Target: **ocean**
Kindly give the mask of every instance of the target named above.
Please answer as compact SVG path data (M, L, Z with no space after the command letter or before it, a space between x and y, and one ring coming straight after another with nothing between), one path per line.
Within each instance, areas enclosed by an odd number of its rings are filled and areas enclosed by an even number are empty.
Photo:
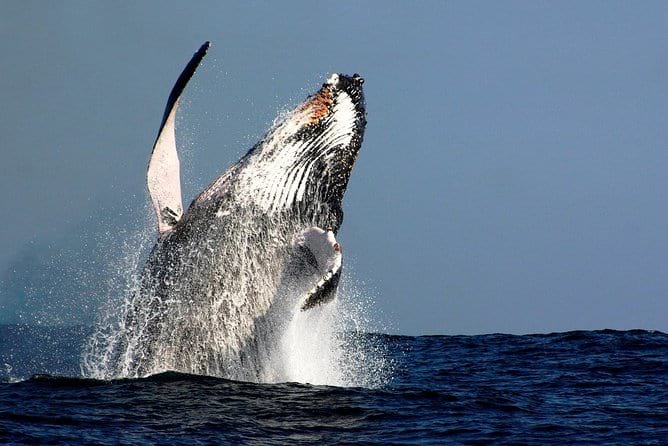
M668 445L668 334L654 331L581 331L517 336L501 334L470 336L395 336L379 334L359 335L381 352L392 369L383 382L370 387L342 387L290 382L269 384L234 381L219 378L167 372L140 379L98 380L83 377L80 365L82 349L92 328L0 325L0 444L261 444L440 444L575 445L579 444ZM350 335L341 335L340 342L348 342Z

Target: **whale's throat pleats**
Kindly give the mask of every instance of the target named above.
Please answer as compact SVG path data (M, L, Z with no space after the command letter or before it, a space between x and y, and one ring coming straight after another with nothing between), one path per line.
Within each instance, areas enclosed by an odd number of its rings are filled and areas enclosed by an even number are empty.
M278 120L263 139L246 156L219 178L194 201L195 206L206 204L230 193L237 199L252 203L268 213L274 213L292 209L323 208L339 209L348 180L360 146L366 121L361 88L349 78L340 75L333 84L325 84L321 90L295 109Z
M242 184L246 185L246 192L263 208L269 212L289 208L295 204L306 200L323 201L327 200L327 191L334 186L331 176L338 161L335 156L349 146L354 135L355 115L355 108L350 97L344 92L337 96L331 112L320 121L299 132L290 121L294 120L299 121L299 110L296 115L270 135L264 146L249 161L249 166L242 174Z

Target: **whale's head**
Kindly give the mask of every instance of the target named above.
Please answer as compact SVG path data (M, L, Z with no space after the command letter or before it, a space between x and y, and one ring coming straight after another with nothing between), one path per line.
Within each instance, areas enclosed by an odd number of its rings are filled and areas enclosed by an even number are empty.
M270 212L296 208L303 210L326 206L336 214L333 226L338 227L342 215L341 204L351 172L361 146L366 122L365 104L362 86L365 80L358 75L348 76L340 74L332 74L318 92L310 96L293 110L280 118L265 137L249 154L247 174L252 175L252 189L256 202Z

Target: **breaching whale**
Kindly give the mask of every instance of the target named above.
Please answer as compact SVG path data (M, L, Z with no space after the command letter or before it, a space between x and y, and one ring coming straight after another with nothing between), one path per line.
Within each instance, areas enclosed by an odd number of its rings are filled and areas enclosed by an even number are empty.
M310 311L334 298L342 270L342 250L335 237L343 219L342 200L362 142L366 121L365 105L360 75L332 74L318 91L273 125L261 141L196 197L185 212L182 205L175 125L180 96L210 47L207 41L194 55L179 77L170 94L149 162L147 176L148 187L157 218L159 237L141 274L140 286L130 298L122 319L120 333L106 349L107 376L142 376L168 370L247 380L259 380L282 314L292 311Z

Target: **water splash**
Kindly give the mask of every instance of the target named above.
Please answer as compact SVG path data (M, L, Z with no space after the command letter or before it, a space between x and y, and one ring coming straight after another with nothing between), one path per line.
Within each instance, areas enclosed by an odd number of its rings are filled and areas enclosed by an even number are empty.
M255 342L264 345L245 352L256 357L242 357L236 367L203 370L201 373L228 378L270 383L285 382L300 382L325 385L377 387L388 381L393 366L387 360L381 343L377 344L365 334L374 326L371 317L373 301L355 280L349 267L342 278L337 300L306 312L299 309L302 296L296 294L284 296L289 308L269 313L263 324L255 327ZM141 290L141 274L147 250L153 242L151 221L147 217L144 229L128 236L121 248L119 258L109 270L107 301L102 309L95 333L90 337L81 362L83 376L101 379L138 376L131 366L134 354L142 351L141 337L132 337L128 346L128 334L137 328L128 326L128 314L134 311L133 299ZM177 363L202 361L202 357L174 358L167 345L160 355L162 360L155 363L149 374L178 369ZM212 326L210 336L213 348L225 344L225 333L215 333L216 327ZM254 363L255 372L250 373L242 368L248 363ZM164 313L165 318L172 316Z
M298 307L294 307L287 322L279 334L280 339L275 347L274 356L268 369L271 373L263 377L265 382L299 382L319 385L379 387L390 381L393 365L388 359L385 344L377 342L367 334L374 324L372 315L373 300L365 294L349 272L343 276L337 299L330 303L308 311L300 311Z
M112 254L107 254L105 261L106 265L105 272L107 278L103 292L106 296L99 310L95 330L86 343L82 356L80 368L83 376L98 379L105 379L128 376L117 375L111 372L114 363L118 361L118 348L122 335L126 331L124 315L128 314L132 296L140 290L141 285L140 280L141 266L145 260L146 252L154 242L154 229L150 214L150 209L147 204L144 208L140 218L135 222L140 229L135 231L121 230L120 249L115 249Z

